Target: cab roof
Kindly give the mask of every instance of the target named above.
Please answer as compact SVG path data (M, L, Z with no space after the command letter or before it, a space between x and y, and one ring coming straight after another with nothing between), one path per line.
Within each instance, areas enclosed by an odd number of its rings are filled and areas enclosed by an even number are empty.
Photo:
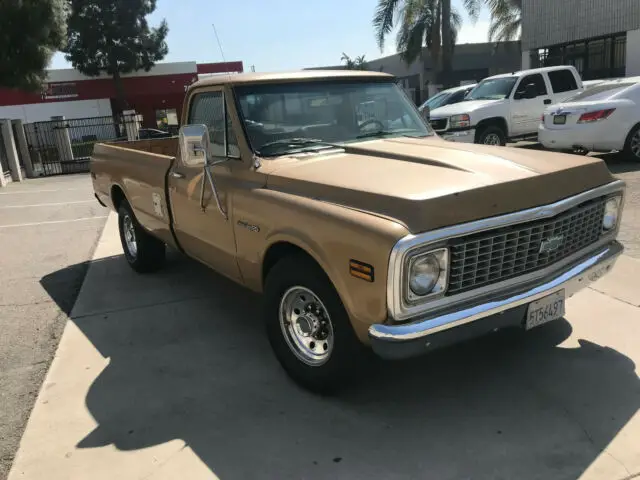
M200 80L191 85L190 89L208 86L233 84L231 85L237 85L257 83L276 83L306 81L340 79L373 79L377 80L386 79L391 80L395 77L385 73L369 71L347 70L303 70L299 71L268 73L258 73L218 74Z
M575 67L568 65L563 65L559 66L554 66L523 70L512 72L510 73L500 74L488 77L486 79L504 78L509 77L519 77L527 75L539 73L550 72L560 70L564 70L568 69L575 70Z

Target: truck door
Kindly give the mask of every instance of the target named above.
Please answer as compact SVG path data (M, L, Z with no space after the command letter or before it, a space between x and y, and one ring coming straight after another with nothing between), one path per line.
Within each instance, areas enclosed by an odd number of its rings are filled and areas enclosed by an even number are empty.
M553 102L549 93L543 75L538 73L522 77L514 90L512 95L511 124L512 127L510 136L514 136L527 135L536 133L543 113L546 107ZM530 84L536 85L536 98L526 98L525 93L525 87Z
M219 209L210 184L205 174L204 165L205 160L203 155L189 152L185 155L180 154L173 168L169 173L169 193L172 209L175 234L179 243L186 253L203 262L222 274L237 281L241 279L236 257L236 248L231 216L229 187L234 166L239 164L240 153L227 111L224 92L221 88L213 89L192 96L187 124L203 124L208 127L213 153L217 159L230 159L226 163L209 167L217 190L221 208L228 215L228 219ZM201 206L201 194L204 181L204 200Z

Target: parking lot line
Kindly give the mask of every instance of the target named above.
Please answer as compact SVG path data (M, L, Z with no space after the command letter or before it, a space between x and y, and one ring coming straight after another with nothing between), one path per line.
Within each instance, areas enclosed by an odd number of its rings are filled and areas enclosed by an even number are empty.
M57 189L35 190L24 190L8 192L0 192L0 195L8 195L21 194L42 193L60 192L65 191L78 191L82 190L91 191L90 189L84 188L69 188L67 189Z
M0 225L0 229L5 228L13 228L20 227L37 226L51 224L57 224L74 222L94 220L107 218L107 214L102 216L88 217L66 220L50 221L31 223L18 224L4 225Z
M90 200L76 201L65 202L49 203L34 204L26 205L18 205L0 206L0 209L29 208L32 207L41 207L60 206L77 204L92 203L96 202L95 198Z

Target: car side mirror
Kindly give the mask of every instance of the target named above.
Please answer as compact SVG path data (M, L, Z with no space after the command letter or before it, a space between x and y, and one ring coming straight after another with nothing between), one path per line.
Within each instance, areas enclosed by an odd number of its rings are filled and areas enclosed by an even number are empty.
M209 133L207 126L203 124L182 125L179 133L181 153L184 162L192 164L195 163L200 159L204 160L204 164L209 164L211 161L211 153Z
M422 109L421 114L425 121L429 122L430 120L430 107L428 106L426 106Z

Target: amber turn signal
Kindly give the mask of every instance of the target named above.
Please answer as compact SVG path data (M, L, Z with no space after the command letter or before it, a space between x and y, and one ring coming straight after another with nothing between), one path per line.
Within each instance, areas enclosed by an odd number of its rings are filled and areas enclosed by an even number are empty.
M364 280L370 282L374 282L374 269L371 265L357 261L353 259L349 261L350 273L353 276Z

